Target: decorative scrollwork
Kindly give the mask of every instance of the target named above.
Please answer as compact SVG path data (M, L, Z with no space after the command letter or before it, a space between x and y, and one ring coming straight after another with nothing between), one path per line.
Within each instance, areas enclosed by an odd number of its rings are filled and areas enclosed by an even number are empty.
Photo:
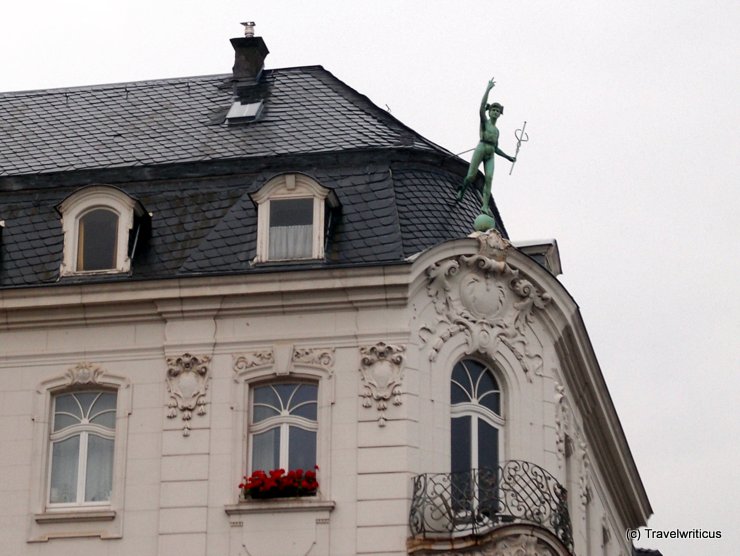
M82 362L70 368L66 371L65 376L69 386L79 384L83 385L88 384L97 384L99 380L104 374L104 370L98 365L87 362Z
M372 346L360 347L361 361L360 371L365 390L362 395L363 399L363 407L370 408L374 399L379 412L378 423L382 428L386 423L385 413L388 401L392 399L392 403L397 406L402 404L401 394L402 396L401 386L403 375L403 367L405 347L387 344L383 341Z
M451 538L464 534L483 535L498 527L512 523L533 523L550 530L571 550L573 545L571 524L568 511L566 490L548 471L533 463L512 459L495 469L474 469L469 471L443 474L424 474L414 477L413 495L409 519L412 535L421 538Z
M554 397L555 405L556 444L557 458L562 461L566 456L568 433L569 429L568 406L564 386L556 381L555 384L555 393Z
M274 355L272 350L263 350L261 351L256 351L234 356L233 370L237 373L257 367L274 364Z
M330 372L333 370L335 355L335 348L295 348L292 357L292 362L322 368Z
M208 355L198 356L187 353L178 357L170 357L166 359L168 367L166 378L167 387L171 398L168 404L167 418L176 418L178 411L182 412L183 428L183 436L189 436L191 428L190 423L193 411L202 416L206 414L206 403L205 399L208 383L208 365L211 359Z
M533 322L535 310L544 309L551 299L550 294L538 291L533 283L519 275L519 271L509 266L506 257L510 244L495 231L477 235L479 242L479 253L471 256L461 256L439 262L427 269L427 291L434 307L436 322L422 324L420 331L421 340L430 346L429 361L435 361L439 352L447 341L458 334L465 334L469 354L478 351L494 356L499 343L509 348L521 365L531 382L532 378L530 371L541 375L542 356L532 351L526 335L527 329Z

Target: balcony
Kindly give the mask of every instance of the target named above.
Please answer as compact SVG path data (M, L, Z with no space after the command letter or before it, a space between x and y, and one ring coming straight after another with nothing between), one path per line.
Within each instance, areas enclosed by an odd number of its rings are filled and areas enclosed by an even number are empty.
M499 527L511 524L534 524L549 530L572 552L573 543L570 518L568 513L566 489L547 471L539 466L525 461L511 460L494 469L485 469L443 474L424 474L414 477L413 494L409 519L412 536L418 539L450 539L472 535L477 536L484 535Z

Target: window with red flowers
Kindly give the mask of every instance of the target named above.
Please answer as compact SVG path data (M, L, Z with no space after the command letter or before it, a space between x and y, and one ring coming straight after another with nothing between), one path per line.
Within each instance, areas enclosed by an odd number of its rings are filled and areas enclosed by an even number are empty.
M251 391L249 430L249 457L250 472L262 471L267 472L278 469L291 470L312 470L316 464L316 453L318 424L317 417L317 408L318 384L310 382L274 382L255 386Z

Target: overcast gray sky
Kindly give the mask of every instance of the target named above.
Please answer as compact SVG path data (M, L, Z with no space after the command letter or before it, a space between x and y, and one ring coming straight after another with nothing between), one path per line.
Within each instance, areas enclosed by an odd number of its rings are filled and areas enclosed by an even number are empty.
M42 0L0 5L0 90L7 91L230 72L234 56L228 38L241 35L239 21L254 20L270 51L267 68L319 64L431 140L456 153L475 147L477 139L477 109L487 81L493 75L498 83L491 97L505 104L500 147L512 155L515 148L513 133L526 120L531 141L523 146L513 176L501 160L494 182L494 195L512 240L558 238L564 270L563 282L579 304L655 513L649 524L651 528L722 530L722 540L642 541L636 544L662 550L666 556L737 554L740 489L740 314L739 179L740 3L736 0L506 1L456 0L291 1L169 0Z

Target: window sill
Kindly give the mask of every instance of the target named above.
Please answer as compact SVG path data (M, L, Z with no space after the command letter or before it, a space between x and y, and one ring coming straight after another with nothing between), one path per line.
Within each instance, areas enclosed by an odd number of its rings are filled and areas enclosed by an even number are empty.
M305 497L303 498L279 498L260 500L247 500L241 501L237 504L225 505L225 512L229 515L239 515L259 513L272 513L319 511L331 512L335 506L335 502L330 500L318 500L314 498Z
M65 510L63 511L48 511L34 515L34 520L40 524L82 522L112 521L116 516L115 510Z

